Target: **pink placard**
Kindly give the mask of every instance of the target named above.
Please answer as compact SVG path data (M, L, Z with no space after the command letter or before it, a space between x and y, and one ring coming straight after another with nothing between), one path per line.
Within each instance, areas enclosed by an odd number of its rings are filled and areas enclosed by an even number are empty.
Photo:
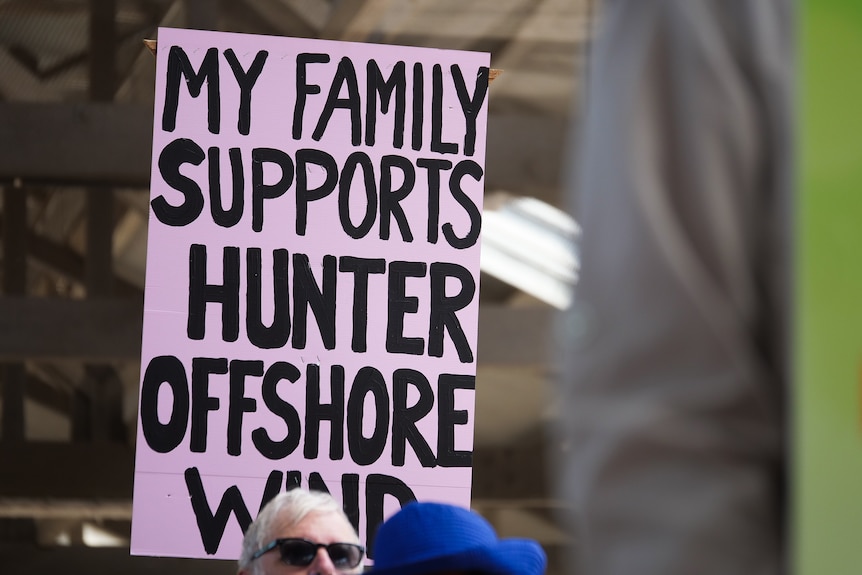
M242 532L268 498L292 485L328 489L352 515L363 540L372 537L380 521L412 498L470 505L481 214L483 193L489 55L481 53L160 28L158 42L149 233L131 550L133 554L234 559L239 555Z

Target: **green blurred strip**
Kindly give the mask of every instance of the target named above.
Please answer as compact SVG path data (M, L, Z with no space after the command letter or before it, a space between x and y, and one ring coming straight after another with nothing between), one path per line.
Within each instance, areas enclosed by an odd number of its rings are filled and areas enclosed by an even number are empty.
M859 575L862 571L862 426L860 420L860 375L862 371L862 0L807 0L800 4L799 143L799 195L797 207L797 307L794 474L793 553L795 575Z

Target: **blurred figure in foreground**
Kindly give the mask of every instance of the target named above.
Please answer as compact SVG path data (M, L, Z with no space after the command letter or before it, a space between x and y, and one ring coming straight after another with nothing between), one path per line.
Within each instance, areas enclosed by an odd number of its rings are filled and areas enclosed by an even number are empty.
M373 575L543 575L546 565L546 556L540 545L532 540L511 538L499 539L491 525L477 513L452 505L428 502L414 502L408 504L382 524L375 538Z
M565 454L560 466L560 491L571 508L580 575L773 575L784 571L785 402L789 389L788 362L792 237L793 6L789 0L606 0L602 2L587 70L585 104L580 113L575 162L572 168L573 212L583 228L580 276L573 307L564 318L560 420Z
M361 572L364 552L357 535L339 503L326 493L294 488L275 497L264 507L245 533L238 565L238 575L275 575L280 574L303 575L330 575Z

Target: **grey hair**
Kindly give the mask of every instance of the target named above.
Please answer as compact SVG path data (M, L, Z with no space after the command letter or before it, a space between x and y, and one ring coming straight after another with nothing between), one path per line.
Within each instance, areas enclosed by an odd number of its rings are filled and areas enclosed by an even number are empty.
M328 493L319 491L310 491L300 488L294 488L288 491L280 493L266 504L247 530L243 538L241 554L238 560L238 570L249 569L255 575L259 573L259 564L253 562L253 554L259 549L271 541L271 532L273 524L277 519L282 525L289 527L297 526L309 513L318 512L326 513L331 512L340 513L349 524L348 519L341 505Z

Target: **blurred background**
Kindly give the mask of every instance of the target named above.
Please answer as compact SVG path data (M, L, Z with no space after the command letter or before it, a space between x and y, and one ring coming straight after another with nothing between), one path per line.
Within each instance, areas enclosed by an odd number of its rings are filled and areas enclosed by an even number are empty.
M546 440L546 423L556 416L545 392L554 375L552 324L577 276L577 224L563 214L562 159L579 94L579 78L596 0L0 0L0 376L2 399L0 438L0 573L142 573L157 568L183 569L189 573L233 573L233 562L132 557L128 554L147 227L155 59L141 41L156 38L158 26L370 42L491 52L492 67L504 70L490 88L475 431L473 505L505 536L527 536L541 541L550 556L550 573L564 573L570 538L555 519L560 503L553 498L547 470L557 448Z

